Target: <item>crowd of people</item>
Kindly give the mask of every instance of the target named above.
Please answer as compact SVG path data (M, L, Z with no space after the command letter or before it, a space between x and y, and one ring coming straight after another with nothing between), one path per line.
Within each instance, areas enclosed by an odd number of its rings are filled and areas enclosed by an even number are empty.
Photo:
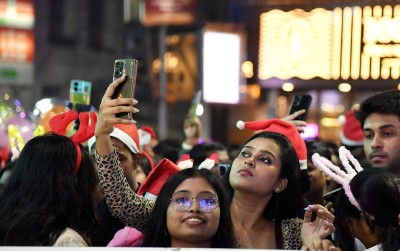
M1 172L0 205L0 246L82 246L228 248L311 250L400 250L400 147L400 90L391 90L375 94L347 113L343 132L340 136L342 147L317 139L304 141L300 135L307 123L296 118L304 109L286 117L262 121L238 122L238 129L254 130L253 136L232 150L217 142L198 142L201 135L201 121L197 118L184 121L185 140L181 142L171 139L158 140L155 131L148 127L138 128L135 121L120 117L119 113L138 113L137 100L129 98L112 99L113 92L123 80L124 76L109 85L102 98L98 113L69 111L55 116L50 120L51 132L33 138L26 143L19 155L8 161ZM79 128L73 136L66 136L67 125L79 118Z

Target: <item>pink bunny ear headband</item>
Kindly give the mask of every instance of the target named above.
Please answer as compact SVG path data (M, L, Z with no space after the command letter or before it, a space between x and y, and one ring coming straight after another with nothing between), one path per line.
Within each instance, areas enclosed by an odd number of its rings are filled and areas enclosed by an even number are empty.
M352 192L349 184L355 175L363 170L359 163L347 149L343 146L339 148L339 156L342 163L346 170L345 172L335 165L330 161L316 153L312 157L312 161L316 167L329 176L335 181L340 184L341 184L351 204L355 206L360 212L364 212L355 198ZM354 168L349 164L349 160L353 164Z

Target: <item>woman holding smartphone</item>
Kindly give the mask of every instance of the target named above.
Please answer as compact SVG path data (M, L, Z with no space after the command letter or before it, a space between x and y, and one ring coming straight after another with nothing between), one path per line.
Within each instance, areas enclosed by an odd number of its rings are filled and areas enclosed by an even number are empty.
M249 139L242 148L240 153L233 163L231 171L232 179L228 182L232 182L233 195L230 208L220 208L221 215L234 215L233 220L236 236L248 238L246 231L239 219L247 215L252 222L247 221L254 235L251 240L239 238L238 246L246 248L275 248L280 247L288 249L297 249L301 247L300 232L303 233L303 243L307 245L315 239L323 238L333 232L332 215L319 206L310 206L307 211L304 225L300 220L293 219L288 226L292 227L289 235L285 236L286 244L276 242L282 238L275 238L280 232L275 230L274 214L263 214L264 210L270 210L268 204L275 213L284 207L276 207L274 203L268 202L273 198L281 198L272 194L283 192L288 200L290 192L296 189L296 179L299 169L299 160L291 144L285 136L278 134L273 138L263 135L258 135ZM116 117L115 114L122 112L134 113L139 111L134 106L138 102L133 99L111 99L114 90L124 79L120 78L115 81L108 87L100 105L98 122L95 135L97 144L96 162L98 166L100 178L100 184L105 195L106 200L114 214L127 224L140 230L144 230L154 206L154 202L133 196L121 176L118 164L118 158L109 139L109 134L113 129L113 124L120 123L135 123L132 121ZM317 212L319 217L312 223L310 219L312 210ZM282 163L289 156L285 155L289 153L295 163ZM254 190L263 182L262 190L257 194L253 194ZM291 206L290 200L281 205ZM256 200L260 202L259 206L253 207ZM238 173L243 167L247 170ZM259 220L262 224L253 224ZM254 149L250 154L248 149ZM284 228L278 227L282 232ZM290 174L291 178L285 177ZM266 181L270 181L268 186ZM288 189L285 193L286 186ZM274 161L270 161L273 157Z

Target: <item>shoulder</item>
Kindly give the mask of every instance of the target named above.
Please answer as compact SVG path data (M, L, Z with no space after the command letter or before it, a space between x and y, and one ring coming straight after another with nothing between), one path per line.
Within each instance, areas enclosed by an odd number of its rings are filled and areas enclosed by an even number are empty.
M84 241L84 240L75 230L68 228L66 228L56 241L53 246L66 246L84 247L89 245Z

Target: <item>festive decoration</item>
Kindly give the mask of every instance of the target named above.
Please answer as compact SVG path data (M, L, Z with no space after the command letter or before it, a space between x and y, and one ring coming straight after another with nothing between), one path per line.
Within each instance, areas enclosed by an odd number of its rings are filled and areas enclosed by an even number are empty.
M76 111L70 110L70 111L54 116L50 119L49 124L52 131L53 132L60 135L65 135L66 129L69 124L79 118L80 124L79 128L75 134L71 136L71 140L75 143L77 154L77 158L74 173L78 173L77 172L80 166L81 160L81 150L78 144L85 142L89 139L94 135L95 128L97 121L97 114L93 112L82 112L78 114Z
M363 170L359 163L347 149L343 146L339 148L339 156L341 161L347 172L347 173L341 170L340 167L336 166L330 161L316 153L312 156L312 160L315 166L338 183L341 184L350 202L357 208L362 212L362 210L359 204L355 198L351 190L350 186L350 182L356 174ZM349 160L353 164L354 168L349 164Z
M307 149L304 141L295 127L291 124L283 120L279 119L271 119L269 120L264 120L248 122L238 121L236 125L239 129L243 130L244 128L256 131L263 131L274 132L286 136L290 141L298 156L300 164L300 170L307 170Z

